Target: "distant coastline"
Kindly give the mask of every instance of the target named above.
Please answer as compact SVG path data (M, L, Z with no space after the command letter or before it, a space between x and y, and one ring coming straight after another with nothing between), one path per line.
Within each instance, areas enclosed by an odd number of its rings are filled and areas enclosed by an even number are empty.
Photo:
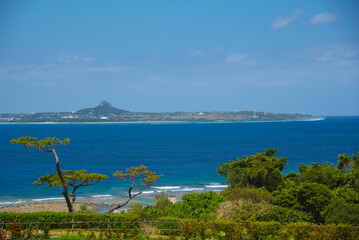
M51 112L29 113L0 113L0 123L41 123L45 124L54 123L135 123L153 123L202 122L230 122L253 121L282 121L303 120L314 119L312 115L300 113L272 113L252 111L242 111L236 110L232 111L198 112L133 112L116 108L106 101L102 101L98 106L91 108L87 108L76 111L68 112Z
M231 123L249 123L247 122L257 123L262 122L260 123L271 122L286 122L307 121L318 121L325 120L326 117L314 117L305 119L285 120L244 120L230 121L226 120L208 121L134 121L124 122L126 121L118 122L0 122L0 124L45 124L43 125L50 124L172 124L170 123L179 124L185 124L196 123L200 124Z

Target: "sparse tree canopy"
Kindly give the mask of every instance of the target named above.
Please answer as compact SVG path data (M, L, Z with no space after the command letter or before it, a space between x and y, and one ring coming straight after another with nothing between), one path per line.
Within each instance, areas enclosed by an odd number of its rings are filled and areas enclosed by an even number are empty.
M117 171L112 175L117 178L125 181L129 183L130 185L128 192L128 198L125 202L115 205L108 210L107 213L111 213L115 210L124 206L134 198L139 195L143 193L141 192L153 184L158 180L159 180L162 175L156 175L156 173L148 170L148 167L142 165L138 167L133 167L127 168L125 172L121 171ZM136 190L137 192L133 194L131 190Z
M63 176L68 185L72 187L72 190L69 195L70 195L72 199L72 203L74 203L76 199L75 193L78 188L93 185L103 180L108 178L108 176L95 173L87 173L87 170L74 171L70 170L62 170ZM45 184L47 189L52 189L55 187L62 189L63 187L62 182L57 174L50 174L52 175L42 176L36 181L32 184L39 186L44 186Z
M57 146L68 145L70 140L71 139L67 138L62 141L55 137L51 138L47 138L38 140L35 138L27 136L28 137L23 137L15 139L12 139L10 142L14 144L21 145L22 145L26 148L34 148L47 152L53 152L54 150Z
M349 173L347 174L346 175L346 181L353 187L357 189L359 189L359 152L356 156L354 153L351 157L346 154L339 154L338 157L338 163L337 167L344 172Z
M262 153L257 153L256 155L246 156L243 158L239 158L235 161L232 160L228 163L218 163L222 166L217 169L219 175L227 178L227 183L232 187L236 186L245 187L263 187L274 188L280 184L283 180L281 171L283 170L287 162L287 158L283 157L279 158L276 158L277 149L267 149Z
M70 199L68 195L68 185L63 176L61 170L58 156L55 150L58 146L68 145L70 140L70 139L67 138L63 140L62 141L55 137L51 138L47 138L38 140L35 138L27 136L28 137L23 137L15 139L12 139L10 142L17 145L22 145L26 148L31 148L40 150L46 152L52 152L54 155L56 161L55 164L57 172L58 175L63 187L63 191L62 193L66 201L68 208L69 212L73 212L73 207L71 203Z

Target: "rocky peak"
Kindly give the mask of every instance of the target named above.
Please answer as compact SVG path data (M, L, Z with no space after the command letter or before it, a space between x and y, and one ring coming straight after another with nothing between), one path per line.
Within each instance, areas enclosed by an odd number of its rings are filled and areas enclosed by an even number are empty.
M104 100L102 101L101 101L99 105L98 106L98 107L102 107L111 108L112 107L111 103L108 102Z

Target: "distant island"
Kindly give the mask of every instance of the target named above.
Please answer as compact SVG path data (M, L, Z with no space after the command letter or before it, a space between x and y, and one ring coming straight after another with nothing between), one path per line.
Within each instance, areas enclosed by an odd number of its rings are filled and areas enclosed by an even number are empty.
M116 108L106 101L102 101L98 106L91 108L86 108L78 111L70 112L53 112L31 113L22 113L18 114L12 113L0 113L0 123L49 123L47 122L61 123L106 122L208 122L231 121L258 121L301 120L314 119L312 115L304 114L274 113L270 113L251 111L227 111L205 112L132 112Z

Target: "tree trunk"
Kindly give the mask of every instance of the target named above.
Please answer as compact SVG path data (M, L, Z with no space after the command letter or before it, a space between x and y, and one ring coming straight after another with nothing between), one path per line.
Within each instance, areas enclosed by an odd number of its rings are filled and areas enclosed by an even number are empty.
M125 202L117 205L115 205L112 207L107 211L105 212L107 213L111 213L115 210L124 206L129 202L131 202L129 201L133 198L128 198Z
M74 204L76 199L76 195L72 192L68 195L70 195L72 204Z
M68 207L68 211L71 212L73 212L73 207L71 203L70 199L68 195L68 185L66 181L64 180L59 163L59 160L57 154L55 150L55 148L53 148L52 151L55 157L56 161L56 165L57 173L63 185L63 191L62 193L65 198Z

